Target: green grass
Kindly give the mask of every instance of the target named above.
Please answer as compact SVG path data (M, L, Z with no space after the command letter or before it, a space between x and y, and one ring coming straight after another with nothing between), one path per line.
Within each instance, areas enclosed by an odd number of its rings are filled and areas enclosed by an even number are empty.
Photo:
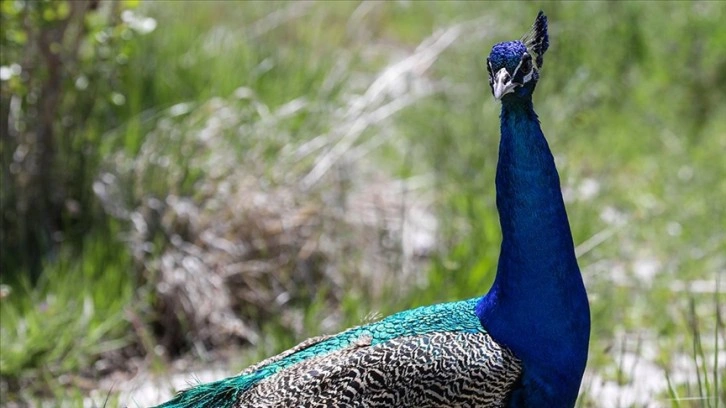
M235 108L240 117L222 133L241 157L263 158L259 177L280 180L275 169L268 169L283 153L335 128L350 97L360 95L380 70L406 55L435 30L480 16L491 16L467 32L438 57L423 77L438 86L437 91L364 131L352 147L378 146L364 159L392 177L427 176L439 225L439 248L424 271L425 279L405 290L393 285L377 292L351 278L335 311L322 295L298 305L304 328L296 331L272 318L260 324L263 342L242 359L245 364L282 350L303 338L331 330L323 320L338 313L335 329L358 323L371 311L388 313L423 304L462 298L486 292L496 267L499 233L493 187L498 138L498 105L490 96L482 60L494 42L521 37L541 5L527 3L419 2L360 5L340 2L305 5L221 2L212 6L196 2L183 6L146 4L141 10L159 21L157 31L137 39L122 81L127 103L120 110L123 126L96 130L102 143L100 162L119 150L135 158L152 132L168 135L201 128L216 111L208 108L210 99L217 98ZM581 406L628 406L627 398L602 405L596 383L610 380L624 387L643 380L627 363L631 354L662 368L658 375L669 386L645 397L661 406L725 406L725 380L714 359L724 360L723 299L717 299L726 283L715 284L726 267L726 160L726 107L725 6L718 2L676 2L586 3L557 2L542 4L551 21L551 42L534 102L558 164L576 245L604 236L579 258L590 296L593 320L590 362ZM82 250L67 250L46 265L41 283L11 282L12 293L2 300L2 377L11 387L32 382L31 394L40 390L61 398L78 399L57 378L82 374L107 351L133 342L148 353L155 345L132 336L127 309L151 319L147 295L131 295L135 284L142 293L151 292L132 272L130 253L109 233L91 236ZM198 181L210 178L193 163L202 155L183 143L167 143L165 153L186 172L162 177L152 171L121 198L133 205L146 192L198 197ZM258 126L265 110L272 112L295 98L306 98L305 108L247 139L238 136L236 125ZM315 155L294 163L282 163L293 174L305 174L314 165ZM168 108L188 102L192 113L174 118ZM236 100L235 91L244 86L255 95L248 102ZM684 355L697 375L684 377ZM272 11L290 17L273 24ZM705 282L710 291L695 291L694 283ZM355 266L345 273L355 277Z
M93 384L112 368L114 362L99 360L99 356L122 350L135 342L125 312L130 309L134 296L132 269L128 253L121 243L109 243L95 236L88 239L78 253L67 251L61 252L56 260L45 266L43 274L34 286L25 279L7 285L12 289L2 301L0 341L3 345L0 361L0 374L10 389L2 392L5 401L21 400L43 395L60 401L69 398L78 398L91 389L88 384Z

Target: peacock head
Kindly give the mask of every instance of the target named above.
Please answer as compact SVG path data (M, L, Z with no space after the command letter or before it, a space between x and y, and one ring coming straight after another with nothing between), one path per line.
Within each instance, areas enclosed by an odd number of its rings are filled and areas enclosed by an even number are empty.
M549 45L547 29L547 17L540 11L530 32L521 40L498 43L493 48L487 60L487 67L490 85L494 97L499 100L505 97L510 98L516 97L521 98L531 97L539 77L539 72L543 63L543 56Z

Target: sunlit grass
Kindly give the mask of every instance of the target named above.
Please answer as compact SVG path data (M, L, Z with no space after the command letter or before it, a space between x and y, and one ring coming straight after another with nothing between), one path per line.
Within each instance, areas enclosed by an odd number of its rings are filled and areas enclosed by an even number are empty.
M0 356L0 373L11 389L2 391L4 401L26 398L37 393L59 397L71 397L83 390L90 391L101 374L114 368L94 364L103 356L132 344L132 338L124 312L131 304L133 289L133 279L128 251L119 242L113 246L96 237L89 237L80 253L61 252L56 261L49 263L39 281L33 287L26 279L9 284L10 292L2 298L0 340L3 346Z

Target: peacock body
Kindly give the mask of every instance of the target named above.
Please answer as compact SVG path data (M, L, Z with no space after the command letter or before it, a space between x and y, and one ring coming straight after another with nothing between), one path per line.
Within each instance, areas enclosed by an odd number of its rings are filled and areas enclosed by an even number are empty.
M248 368L236 376L188 389L160 407L371 407L573 407L576 400L587 357L590 327L589 306L576 258L555 164L533 108L532 96L548 44L547 18L540 11L530 34L523 40L496 44L486 61L493 95L502 102L500 144L496 180L497 202L503 236L497 273L492 289L483 297L407 310L375 322L346 330L336 335L312 338L291 349Z

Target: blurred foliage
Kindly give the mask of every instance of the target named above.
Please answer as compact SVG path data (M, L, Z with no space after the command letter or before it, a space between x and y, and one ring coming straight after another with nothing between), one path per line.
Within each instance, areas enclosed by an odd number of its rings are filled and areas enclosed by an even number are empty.
M0 269L5 280L19 278L29 270L32 281L37 279L44 260L54 258L62 242L69 241L76 247L82 246L82 237L97 224L104 224L104 214L95 203L91 186L99 160L104 154L103 132L120 124L128 116L123 85L124 77L129 75L128 60L133 51L135 33L148 31L126 7L134 5L129 2L69 1L9 1L0 3L2 34L0 38L2 74L0 108L2 131L0 154L2 158L2 233L0 237Z
M80 263L72 256L61 254L59 261L45 265L43 273L35 283L22 276L11 295L16 300L12 307L3 306L0 313L3 324L0 337L3 348L0 358L0 375L3 380L3 400L20 390L26 389L29 393L53 391L42 385L47 381L66 387L89 389L86 378L109 374L124 364L123 359L139 354L134 343L138 341L131 331L126 309L132 298L133 287L128 271L124 270L129 263L127 250L120 246L110 246L99 235L87 238ZM111 356L110 351L122 351ZM39 377L44 379L42 383L37 384ZM102 355L108 358L99 360Z
M114 350L122 350L130 343L125 308L129 303L134 280L129 250L120 242L119 228L106 215L91 190L98 166L111 147L104 133L128 120L129 113L124 83L131 74L128 62L135 48L135 37L154 29L147 20L131 11L139 2L97 1L32 1L10 0L0 2L0 154L2 158L0 208L0 273L2 312L0 367L0 393L5 401L9 393L25 388L31 393L47 390L46 383L63 378L71 383L76 380L62 375L72 372L96 375L117 366L117 362L94 365L100 356Z
M286 188L296 192L293 209L309 198L297 184L339 143L334 136L382 105L364 103L378 89L387 102L406 99L420 86L433 91L378 122L366 125L319 189L342 202L355 184L369 183L371 170L395 181L422 180L438 222L435 251L425 254L430 265L407 275L362 277L369 242L386 248L384 273L406 262L385 222L381 234L335 256L338 263L300 261L295 244L279 252L252 245L261 262L285 254L284 272L254 276L270 288L300 288L291 304L265 297L235 299L235 313L251 317L263 340L241 360L249 363L290 346L305 337L356 324L376 310L385 314L410 307L482 294L492 280L498 255L499 231L493 187L498 138L498 104L491 101L482 60L493 43L520 37L541 5L551 20L551 42L534 102L557 161L593 315L591 356L581 406L629 405L626 398L603 403L604 385L616 384L622 395L644 397L634 383L646 377L669 384L647 396L661 403L669 398L707 396L723 378L712 358L724 343L723 304L716 276L726 269L726 160L726 55L725 2L550 2L545 4L474 2L188 2L183 7L157 2L2 1L1 78L2 153L1 317L0 396L22 401L35 394L79 398L64 390L80 377L97 379L133 356L145 357L145 368L171 353L189 351L197 357L212 358L179 309L161 310L158 292L162 253L201 248L212 266L225 261L203 237L221 237L239 244L255 228L245 227L242 200ZM386 88L368 88L394 64L431 44L422 40L443 29L469 20L456 42L429 64L420 62ZM246 195L229 184L254 178L259 189ZM310 280L288 281L290 270L313 267ZM644 374L628 364L635 357L657 367ZM166 217L153 218L155 209L177 206L200 212L166 211ZM350 242L355 230L337 229L338 244ZM304 237L320 237L329 224L305 229ZM318 206L329 218L354 212ZM139 225L149 227L149 236L138 240ZM88 339L70 338L69 331L87 333ZM697 386L689 375L694 367L701 381ZM261 304L268 309L250 312L248 305ZM337 265L338 271L319 273L327 265ZM726 385L714 397L726 401Z

